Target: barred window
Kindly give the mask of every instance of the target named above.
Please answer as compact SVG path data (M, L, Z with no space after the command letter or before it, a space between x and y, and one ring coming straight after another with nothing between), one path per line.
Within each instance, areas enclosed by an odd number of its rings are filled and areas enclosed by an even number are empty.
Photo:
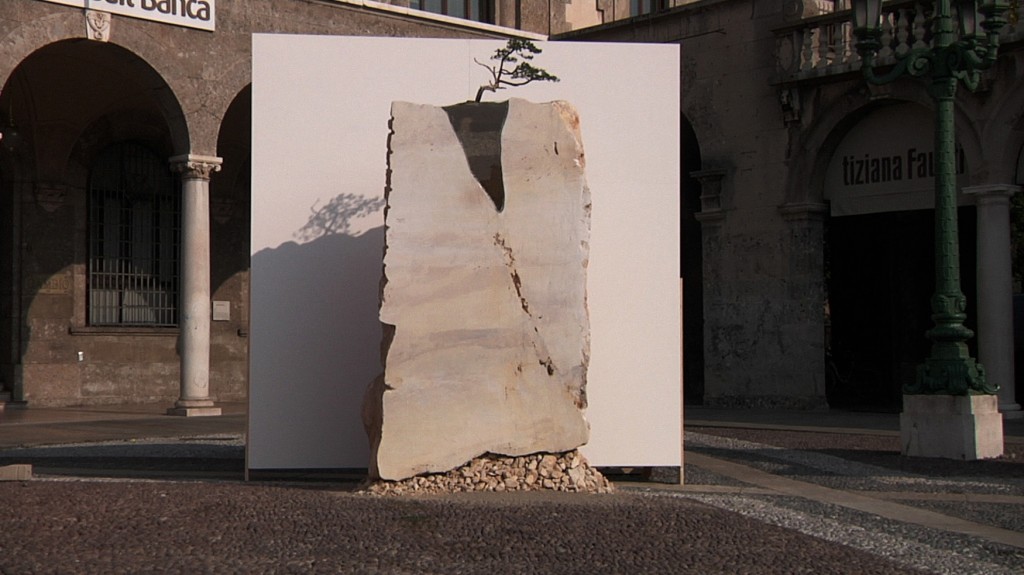
M92 168L89 179L88 322L96 326L176 326L178 322L180 243L180 195L167 162L145 146L130 141L110 146L101 153Z
M674 5L668 0L631 0L630 5L630 16L636 16L649 14L669 9Z
M410 7L416 9L449 16L486 23L495 23L493 0L411 0Z

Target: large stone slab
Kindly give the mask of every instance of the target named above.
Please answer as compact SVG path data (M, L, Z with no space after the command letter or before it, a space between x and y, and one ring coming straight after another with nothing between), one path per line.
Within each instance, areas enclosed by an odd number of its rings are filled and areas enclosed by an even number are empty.
M974 395L964 396L942 395L903 395L903 411L900 416L902 455L966 460L973 460L1000 457L1004 451L1003 420L998 410L998 395Z
M386 244L380 318L386 331L382 348L384 372L367 392L363 416L371 442L371 473L383 479L401 479L422 473L448 471L486 452L505 455L568 451L587 443L590 429L583 415L589 351L589 322L586 301L586 276L589 249L590 197L584 175L584 157L576 111L566 102L536 104L514 99L507 103L463 104L448 109L400 102L392 105L386 221Z

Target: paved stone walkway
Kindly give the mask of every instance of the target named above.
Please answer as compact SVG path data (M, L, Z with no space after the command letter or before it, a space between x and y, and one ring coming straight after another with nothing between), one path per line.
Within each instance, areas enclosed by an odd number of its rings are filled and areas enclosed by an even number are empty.
M680 496L877 555L905 566L931 573L1019 574L1024 571L1024 444L1008 443L1008 455L999 461L963 462L939 460L909 460L900 456L897 435L880 435L693 427L687 434L687 484L675 490Z
M0 419L0 465L30 464L34 478L0 483L0 573L852 573L1018 574L1024 572L1024 443L1011 424L1006 457L981 463L901 458L890 417L813 421L821 413L790 421L755 421L756 413L688 413L685 485L654 483L634 474L612 475L619 490L613 495L531 494L481 494L411 498L381 498L358 493L359 473L320 474L273 481L244 481L244 411L206 420L157 417L144 409L124 407L87 415ZM72 430L80 430L91 442L59 445ZM654 476L671 477L671 470L660 470Z

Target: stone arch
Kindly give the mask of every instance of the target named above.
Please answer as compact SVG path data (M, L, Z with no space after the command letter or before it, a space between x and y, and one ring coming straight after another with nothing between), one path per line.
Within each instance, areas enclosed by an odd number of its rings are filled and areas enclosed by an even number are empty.
M826 287L826 394L831 407L882 409L898 409L902 398L901 385L913 380L916 366L928 352L924 333L931 324L928 302L931 294L933 217L927 210L900 208L889 202L886 209L847 217L825 216L821 273ZM886 91L883 98L876 91L853 87L821 112L795 145L799 150L816 150L791 171L787 195L788 203L826 204L827 172L842 144L857 126L885 108L896 105L912 105L930 113L935 109L922 84L902 81ZM957 138L965 154L972 184L985 181L987 169L981 132L971 118L974 101L966 94L957 101L956 114ZM961 269L973 270L975 218L969 207L961 216ZM974 274L966 274L962 289L973 303Z
M181 96L183 106L189 110L184 118L187 123L190 149L182 153L191 153L201 155L214 155L219 148L223 133L223 121L238 103L238 95L251 92L251 60L250 45L247 40L244 45L230 52L230 60L220 61L217 66L217 77L197 79L190 77L189 71L173 69L170 63L165 77L173 93ZM157 45L144 42L137 52L148 61L159 64L164 55L159 53L148 54L161 48ZM176 61L172 66L182 66Z
M1001 56L991 99L993 111L984 133L987 155L992 158L988 183L995 185L1007 184L1024 186L1024 83L1020 76L1023 60L1014 56ZM1000 395L1001 410L1008 406L1010 411L1014 411L1013 406L1020 403L1024 390L1024 367L1021 363L1024 353L1024 301L1021 285L1024 274L1024 244L1021 237L1022 224L1024 220L1024 195L1018 191L1010 200L1010 269L1012 300L1011 314L1012 320L1012 350L1008 355L1015 356L1012 384L1003 383ZM996 373L985 363L990 378ZM998 359L1002 356L997 353L992 356ZM987 362L989 358L979 358ZM1003 374L1007 373L1004 365Z
M984 139L988 146L987 152L992 158L993 169L989 176L993 183L1011 183L1024 186L1024 81L1017 75L1000 74L999 81L1007 83L1008 87L1001 89L1002 96L994 106L995 110L986 126Z
M39 2L34 2L26 10L31 11L21 24L11 28L3 39L5 47L0 53L0 80L6 85L12 72L34 52L45 46L69 39L82 39L82 33L85 29L85 22L81 12L73 12Z
M140 338L139 350L152 358L161 376L135 392L115 387L134 384L100 369L82 370L68 350L77 349L87 358L109 363L111 369L129 360L91 338L75 337L87 326L86 311L88 241L87 176L96 157L110 144L127 141L142 142L164 160L190 150L190 139L184 112L169 84L147 61L120 45L73 38L58 39L35 46L30 40L16 43L24 57L10 66L0 98L0 116L6 126L13 116L20 138L17 147L0 151L0 195L3 199L0 221L14 239L0 244L2 270L17 269L20 281L2 281L15 287L0 296L11 304L0 307L11 310L0 331L0 375L13 389L14 398L53 404L66 404L84 401L110 401L105 397L132 397L134 401L148 401L170 396L177 386L175 336ZM67 22L82 23L78 18L47 16L58 24L50 35L67 34ZM33 22L32 35L44 28Z
M785 204L817 204L823 201L825 171L838 145L852 128L879 107L896 102L912 102L928 106L930 101L923 87L914 82L898 82L888 87L886 97L881 97L858 80L850 83L846 90L829 99L827 95L812 92L813 96L804 96L803 100L819 100L819 112L815 113L809 127L796 129L796 138L791 138L789 156L793 159L785 191ZM806 151L812 151L808 158Z
M251 186L250 178L251 166L251 110L252 90L250 84L238 93L223 118L216 153L223 159L222 170L211 178L210 187L211 235L212 249L211 289L215 299L224 299L216 294L224 287L239 297L241 293L247 293L247 289L233 284L239 282L248 283Z
M217 141L216 154L223 159L222 170L211 179L211 217L215 225L226 225L234 221L247 223L236 233L242 234L247 243L249 235L248 220L250 196L251 149L252 85L247 85L236 94L223 116ZM241 267L247 269L248 249L247 244L244 250L246 261ZM214 291L220 283L215 276L212 285Z
M0 79L5 87L9 85L12 77L34 56L63 46L77 54L84 51L108 50L112 58L122 57L122 64L149 81L155 97L163 107L174 144L174 154L183 154L189 152L189 131L186 119L175 93L170 89L171 79L169 75L158 72L158 66L154 64L166 48L147 36L136 39L129 35L135 33L134 28L124 27L125 33L120 36L125 42L100 42L85 39L86 22L82 12L69 10L43 3L34 3L25 10L39 14L29 14L20 25L9 30L6 36L5 49L0 56ZM78 62L83 66L89 62Z
M220 123L234 96L251 82L251 47L248 35L238 35L225 44L223 35L216 37L173 34L154 36L147 26L135 26L117 20L111 28L108 42L102 42L85 39L87 24L83 11L44 2L29 2L21 9L24 15L20 22L6 21L1 39L5 47L0 56L0 83L7 84L9 77L20 64L39 49L66 41L75 43L76 49L92 44L118 47L135 56L139 73L151 72L159 81L154 84L155 95L163 101L174 142L174 155L189 154L211 155L216 146ZM216 76L195 77L196 59L217 58Z
M22 158L27 161L35 161L39 171L37 177L51 179L74 175L53 172L63 165L73 170L75 146L88 149L95 139L105 135L95 132L103 122L107 123L106 137L123 137L133 123L136 131L151 132L145 137L169 156L188 152L190 145L187 123L178 99L155 69L132 52L115 44L86 41L63 40L39 48L31 53L13 69L5 84L0 101L23 125L22 136L27 139L26 148L35 147L36 158Z
M215 313L210 329L210 346L219 352L211 355L211 374L247 374L249 343L247 337L248 330L250 277L251 133L252 88L249 84L237 93L223 114L217 142L216 153L223 161L221 170L210 179L210 296L220 307ZM244 378L223 377L218 382L220 396L245 397Z

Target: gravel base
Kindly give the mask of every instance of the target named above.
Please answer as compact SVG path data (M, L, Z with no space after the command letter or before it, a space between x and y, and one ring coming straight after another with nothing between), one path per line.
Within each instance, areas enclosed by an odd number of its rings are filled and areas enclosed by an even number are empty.
M599 471L590 466L585 457L577 450L558 454L540 453L522 456L504 456L489 454L476 458L459 467L443 473L420 475L397 481L376 480L367 483L361 490L373 495L391 496L471 492L540 491L548 490L568 492L607 493L612 491L611 484Z

